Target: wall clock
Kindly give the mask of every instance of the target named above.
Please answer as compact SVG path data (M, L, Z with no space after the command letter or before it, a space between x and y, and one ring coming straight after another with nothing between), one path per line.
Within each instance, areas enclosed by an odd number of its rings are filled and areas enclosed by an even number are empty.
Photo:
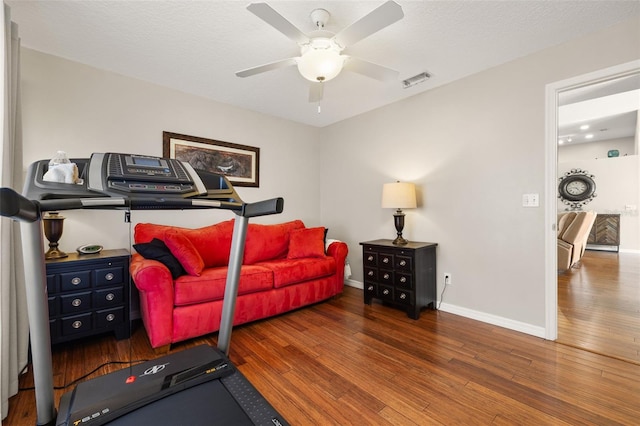
M558 188L559 196L563 203L568 206L565 210L581 210L583 206L593 200L597 195L595 192L596 186L594 179L595 176L590 174L585 170L577 169L573 169L558 180L559 182Z

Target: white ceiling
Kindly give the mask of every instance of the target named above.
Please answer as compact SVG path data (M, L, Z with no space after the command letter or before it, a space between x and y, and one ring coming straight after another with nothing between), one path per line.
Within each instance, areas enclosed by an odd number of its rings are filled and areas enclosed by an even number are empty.
M299 49L295 43L246 10L246 1L42 1L4 0L11 8L12 20L18 23L22 46L239 107L319 127L331 124L546 48L605 28L640 14L640 1L398 1L405 13L403 19L346 49L345 53L398 70L401 80L425 71L433 75L429 81L404 90L401 83L384 83L347 71L325 84L322 112L317 113L317 105L308 102L308 84L293 66L246 78L235 77L235 71L299 55ZM381 1L268 1L270 5L306 34L315 29L308 15L315 8L326 8L332 15L325 29L338 32L382 4Z

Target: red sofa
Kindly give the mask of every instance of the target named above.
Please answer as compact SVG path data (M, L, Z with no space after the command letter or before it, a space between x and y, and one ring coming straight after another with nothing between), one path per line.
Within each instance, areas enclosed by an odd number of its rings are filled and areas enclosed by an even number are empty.
M136 224L134 235L136 252L132 257L130 268L132 278L139 291L142 318L152 347L159 352L168 351L170 344L214 332L219 330L234 221L230 220L198 229L192 229L145 223ZM249 223L239 283L234 321L235 325L269 317L330 298L343 291L344 267L348 249L346 243L334 241L325 249L325 228L306 228L301 220L274 225L264 225Z

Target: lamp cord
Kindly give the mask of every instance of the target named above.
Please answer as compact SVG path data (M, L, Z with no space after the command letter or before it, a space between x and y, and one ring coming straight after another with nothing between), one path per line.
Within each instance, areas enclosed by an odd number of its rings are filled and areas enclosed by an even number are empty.
M438 310L440 309L443 299L444 294L448 285L449 284L445 283L442 291L440 297L440 301L438 305Z

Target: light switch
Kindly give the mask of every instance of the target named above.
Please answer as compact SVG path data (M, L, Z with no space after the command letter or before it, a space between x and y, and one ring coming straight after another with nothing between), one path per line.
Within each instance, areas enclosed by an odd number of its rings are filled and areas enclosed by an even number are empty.
M539 207L539 194L537 193L533 193L529 194L523 194L522 201L523 208L524 207Z

